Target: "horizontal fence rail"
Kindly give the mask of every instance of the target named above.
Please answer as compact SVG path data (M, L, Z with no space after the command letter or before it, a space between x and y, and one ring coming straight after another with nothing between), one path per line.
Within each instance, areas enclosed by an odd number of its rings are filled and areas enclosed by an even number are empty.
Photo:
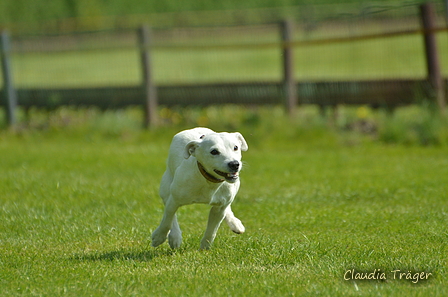
M310 40L266 42L241 43L209 44L182 44L178 45L174 44L162 45L164 44L153 44L149 46L140 46L140 48L151 50L155 49L180 51L191 50L198 51L221 50L250 49L274 49L292 47L301 47L332 44L339 43L346 43L371 40L376 39L393 38L402 36L419 35L427 33L433 33L448 32L448 27L439 27L430 30L420 29L381 33L367 34L356 36L330 38ZM115 45L111 46L98 46L89 48L89 47L73 49L72 47L58 48L45 48L40 51L44 52L53 53L75 52L80 52L84 51L88 52L97 51L99 52L131 49L135 49L135 45ZM19 48L14 50L15 53L34 53L35 49Z
M434 13L431 4L423 4L420 11L423 28L392 32L357 35L349 37L337 37L296 41L292 37L292 23L288 21L283 22L278 26L279 40L274 42L245 42L221 44L163 44L157 43L150 29L144 26L138 30L135 40L136 44L121 45L117 42L110 47L74 49L64 43L58 48L52 48L49 42L42 44L42 52L53 53L72 51L104 51L118 49L139 50L142 84L133 86L117 86L74 88L14 88L10 59L11 51L7 32L2 33L1 51L3 68L3 90L0 94L0 106L6 106L7 118L11 125L15 123L14 110L17 106L27 109L34 107L52 109L67 105L74 106L96 106L102 109L121 108L132 105L144 106L145 114L145 126L155 125L157 105L176 106L222 104L269 105L283 105L291 114L297 105L306 104L315 104L321 106L335 106L341 104L365 104L374 107L392 107L416 103L423 98L430 98L439 105L440 109L444 109L448 80L442 79L435 39L435 33L448 32L448 28L435 26ZM294 76L294 49L302 47L406 36L419 34L423 36L427 66L427 79L383 79L364 81L359 80L329 81L298 81ZM151 57L152 50L170 50L178 51L185 50L197 52L209 50L238 50L251 48L262 49L276 48L281 52L281 79L277 81L226 83L208 83L155 85ZM15 54L32 53L26 46L15 48Z
M300 100L300 104L313 104L323 106L335 106L340 104L369 105L373 107L394 107L418 103L421 98L431 96L432 90L428 80L379 80L377 81L349 81L327 82L304 82L296 83L297 95ZM177 86L157 86L158 104L165 106L177 106L227 104L260 105L282 105L285 92L282 83L247 83L205 84ZM18 89L18 95L21 99L20 106L27 108L35 107L53 109L63 106L96 106L102 109L121 108L134 105L140 106L145 104L145 91L140 87L100 87L102 88L46 89ZM448 79L443 82L448 86Z

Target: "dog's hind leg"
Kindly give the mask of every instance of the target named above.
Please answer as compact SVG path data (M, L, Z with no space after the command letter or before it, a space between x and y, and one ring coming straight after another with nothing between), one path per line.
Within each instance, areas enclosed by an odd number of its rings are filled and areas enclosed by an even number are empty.
M227 208L220 206L213 206L210 211L209 216L207 227L204 235L201 241L200 249L202 250L206 249L210 249L211 246L216 236L217 231L225 215L225 209Z
M173 201L172 197L171 197L166 201L165 202L165 209L163 217L161 222L158 228L153 232L152 237L152 247L156 247L163 243L166 239L170 230L170 229L173 224L175 216L175 214L179 206Z
M241 234L245 232L245 228L241 221L237 218L236 218L231 209L231 207L230 205L226 208L225 213L225 220L228 225L232 231L238 234Z
M168 237L170 247L173 249L179 248L182 242L182 233L177 220L177 216L175 215L174 214L173 222Z

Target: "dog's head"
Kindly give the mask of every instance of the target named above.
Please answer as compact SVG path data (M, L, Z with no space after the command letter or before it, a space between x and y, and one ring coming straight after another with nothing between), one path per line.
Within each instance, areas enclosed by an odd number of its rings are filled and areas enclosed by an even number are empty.
M201 164L207 173L217 179L224 179L230 183L235 183L239 177L239 172L242 168L241 155L241 151L247 151L248 146L243 136L239 132L231 133L223 132L221 133L213 133L201 136L199 140L194 140L188 143L185 148L185 158L192 156L196 157L197 161Z

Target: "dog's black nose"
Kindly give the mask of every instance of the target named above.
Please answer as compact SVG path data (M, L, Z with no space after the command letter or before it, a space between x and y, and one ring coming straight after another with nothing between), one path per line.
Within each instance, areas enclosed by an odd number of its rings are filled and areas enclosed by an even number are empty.
M229 168L234 171L237 171L238 170L240 165L239 161L232 161L228 163Z

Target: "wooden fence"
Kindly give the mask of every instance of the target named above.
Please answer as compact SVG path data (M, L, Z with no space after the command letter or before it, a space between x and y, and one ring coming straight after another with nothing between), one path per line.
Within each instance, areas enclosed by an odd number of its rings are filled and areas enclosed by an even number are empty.
M186 85L156 86L153 81L151 62L151 30L143 25L139 30L139 41L143 82L141 86L129 87L107 87L64 89L15 89L12 74L10 59L11 54L9 36L5 30L1 35L1 52L4 90L0 96L0 102L5 108L9 126L16 123L15 111L18 106L27 109L31 107L54 108L65 105L82 106L96 106L104 109L125 107L131 105L145 106L145 126L155 125L157 121L156 116L157 105L188 105L229 104L259 105L264 104L283 104L292 115L298 104L315 104L321 106L335 106L341 104L366 104L375 107L392 107L415 103L422 97L433 98L441 110L445 109L446 87L448 82L442 78L434 34L448 28L436 28L434 20L434 12L432 4L423 4L420 8L422 28L417 30L359 36L355 38L341 38L307 41L293 41L292 36L292 23L287 21L281 23L282 41L274 44L258 44L252 46L273 46L283 48L282 59L283 79L279 82L202 84ZM294 77L293 48L304 45L340 42L392 37L412 34L424 34L427 71L427 79L419 80L338 81L334 82L298 82Z

